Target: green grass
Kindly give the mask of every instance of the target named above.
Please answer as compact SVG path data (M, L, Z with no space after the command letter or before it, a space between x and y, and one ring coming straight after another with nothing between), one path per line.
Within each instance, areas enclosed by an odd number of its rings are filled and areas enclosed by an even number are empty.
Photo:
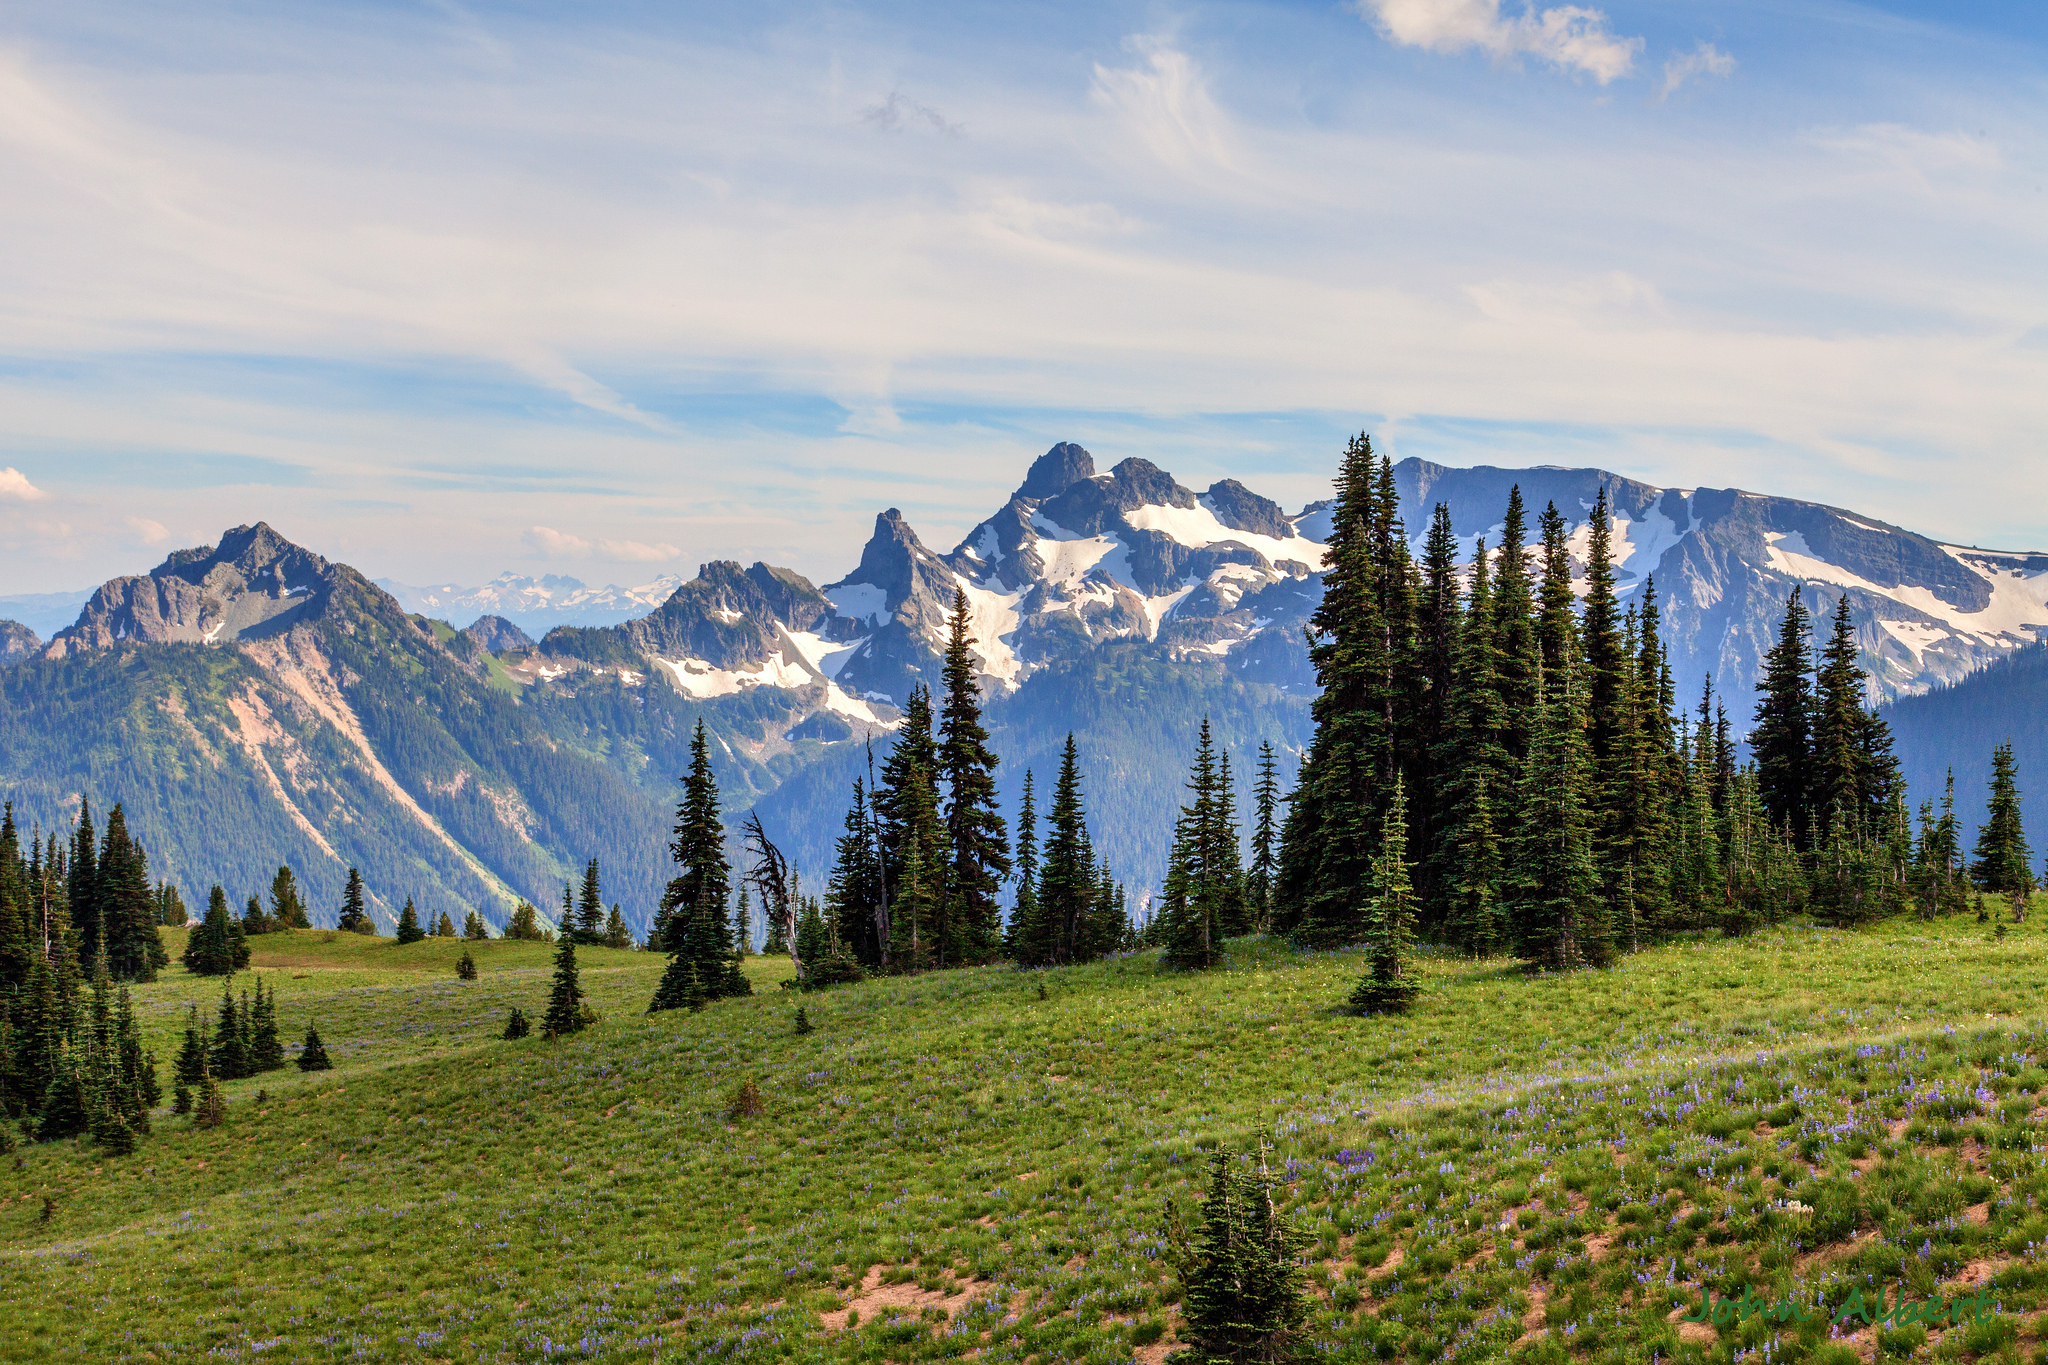
M1293 1210L1314 1236L1319 1359L1725 1360L1777 1337L1770 1361L1830 1360L1843 1343L1753 1321L1685 1341L1667 1316L1711 1290L1841 1298L1851 1283L1931 1291L1988 1273L2004 1313L1976 1329L1863 1331L1849 1348L2004 1361L2036 1358L2048 1225L2040 1130L2048 940L2031 924L1995 945L1973 921L1671 943L1601 973L1529 978L1501 964L1430 958L1422 1004L1402 1020L1335 1015L1360 967L1356 954L1297 954L1262 939L1234 942L1228 968L1198 977L1160 976L1150 955L1037 975L995 968L880 981L804 998L817 1032L796 1038L786 961L749 960L759 994L687 1015L642 1016L661 959L592 949L582 955L600 1025L570 1040L496 1041L506 1008L544 1003L549 946L495 942L478 947L481 981L455 981L459 941L410 945L314 932L254 941L292 1042L315 1016L338 1070L306 1078L292 1070L230 1085L227 1124L207 1132L165 1115L134 1157L107 1161L82 1144L29 1148L0 1166L1 1359L110 1360L704 1361L1153 1360L1172 1344L1176 1291L1158 1251L1164 1200L1191 1195L1206 1148L1266 1143ZM220 987L176 973L138 993L164 1059L187 1000L214 1001ZM765 1115L729 1122L723 1097L750 1078L766 1098ZM852 1298L859 1324L827 1335L820 1320Z

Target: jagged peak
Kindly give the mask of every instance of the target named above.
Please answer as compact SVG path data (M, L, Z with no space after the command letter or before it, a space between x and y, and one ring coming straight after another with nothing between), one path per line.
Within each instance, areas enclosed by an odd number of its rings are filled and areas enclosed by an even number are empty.
M1058 495L1076 483L1094 477L1095 469L1092 454L1078 443L1062 440L1034 461L1013 497L1019 499L1044 500Z

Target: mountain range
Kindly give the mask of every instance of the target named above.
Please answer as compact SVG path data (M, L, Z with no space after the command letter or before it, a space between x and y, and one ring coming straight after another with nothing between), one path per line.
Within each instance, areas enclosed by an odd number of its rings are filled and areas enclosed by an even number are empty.
M256 524L101 586L47 645L20 624L0 633L0 777L27 820L66 820L81 796L122 802L157 871L193 886L222 880L239 900L289 860L324 908L335 904L348 866L360 866L387 923L408 894L429 914L478 907L496 923L521 896L549 910L585 858L597 855L629 921L643 928L665 877L665 833L692 726L703 719L730 809L758 809L812 885L828 859L852 781L885 746L913 687L933 684L955 594L967 601L1004 800L1013 807L1026 768L1047 777L1069 730L1079 742L1093 833L1137 898L1160 874L1192 731L1208 715L1246 787L1256 746L1268 740L1291 762L1308 738L1313 682L1302 631L1319 598L1328 505L1289 511L1229 478L1197 492L1142 458L1098 472L1088 450L1063 442L1036 459L1011 497L948 552L928 548L896 509L882 511L855 567L822 587L786 568L712 561L691 580L593 592L571 579L503 577L470 595L436 588L437 614ZM1840 508L1731 490L1658 488L1595 469L1449 469L1410 458L1394 468L1404 516L1418 545L1434 504L1445 504L1463 552L1498 540L1511 486L1534 514L1555 504L1583 575L1591 509L1606 490L1621 592L1633 597L1652 576L1683 702L1713 678L1741 731L1760 661L1795 582L1832 601L1846 593L1877 701L1942 690L2031 645L2048 619L2048 556L1954 547ZM595 617L528 629L572 602Z
M660 605L684 580L678 575L663 575L639 586L623 587L613 584L593 588L572 577L552 573L536 577L507 572L478 588L447 584L422 587L404 584L386 577L374 582L393 596L407 612L441 619L463 629L485 615L501 618L536 636L560 624L589 626L617 624L645 614Z

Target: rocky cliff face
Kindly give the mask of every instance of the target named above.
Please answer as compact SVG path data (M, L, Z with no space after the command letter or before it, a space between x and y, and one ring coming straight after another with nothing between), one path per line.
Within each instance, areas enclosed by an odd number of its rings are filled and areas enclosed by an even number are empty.
M284 539L265 523L229 530L218 545L175 552L150 574L111 579L91 597L75 624L54 636L47 651L54 658L81 650L104 649L122 641L215 643L279 632L317 607L328 586L330 567L325 559Z
M40 653L43 646L41 641L34 631L22 623L10 620L0 621L0 668L10 667Z

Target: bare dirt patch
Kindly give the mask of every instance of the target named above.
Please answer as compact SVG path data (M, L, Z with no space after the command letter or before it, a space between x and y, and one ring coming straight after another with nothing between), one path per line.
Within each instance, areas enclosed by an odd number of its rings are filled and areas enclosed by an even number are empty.
M960 1284L956 1293L920 1289L915 1283L883 1284L881 1267L870 1267L857 1291L840 1310L819 1314L821 1325L828 1334L845 1330L849 1313L857 1311L864 1322L880 1311L890 1309L921 1311L928 1308L939 1308L949 1320L975 1296L978 1288L987 1287L981 1282L971 1280Z

